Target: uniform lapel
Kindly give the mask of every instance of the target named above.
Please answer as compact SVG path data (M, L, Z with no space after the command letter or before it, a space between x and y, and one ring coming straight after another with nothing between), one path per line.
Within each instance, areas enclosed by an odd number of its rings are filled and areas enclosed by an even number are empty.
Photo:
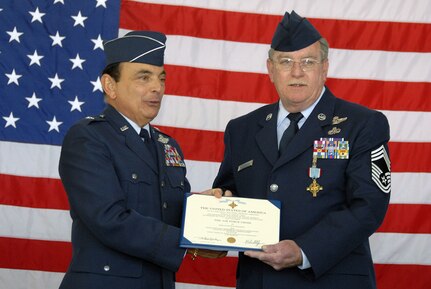
M156 172L158 172L156 163L153 157L150 152L144 144L142 140L136 132L130 125L124 117L111 106L108 106L104 112L105 117L108 121L118 133L124 136L126 146L131 150L141 159L146 163Z
M304 124L289 144L286 152L277 161L273 169L274 170L290 161L314 145L314 140L317 140L324 136L324 127L331 125L332 120L334 113L335 98L327 88L324 94ZM310 154L310 166L312 161L312 157Z
M267 160L273 165L276 163L278 156L277 132L276 128L277 122L278 107L278 103L274 103L276 104L271 105L269 111L268 109L268 114L265 115L265 118L260 120L259 124L262 128L257 133L255 138L259 148L262 152Z
M165 137L161 134L159 132L156 128L155 130L150 124L150 131L151 129L153 139L155 143L157 154L158 160L158 164L165 162L165 159L159 160L160 156L163 156L164 159L165 155L165 143L166 145L169 141L169 138Z

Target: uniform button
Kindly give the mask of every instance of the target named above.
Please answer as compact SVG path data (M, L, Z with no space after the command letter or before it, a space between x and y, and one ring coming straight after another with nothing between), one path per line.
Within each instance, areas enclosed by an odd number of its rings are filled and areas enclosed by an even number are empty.
M166 209L167 209L168 206L167 202L164 202L163 204L163 208Z
M110 271L110 266L108 265L106 265L103 267L104 271Z
M270 187L270 191L273 192L277 192L278 190L278 185L276 184L271 184Z
M163 187L165 186L165 182L163 181L161 181L160 186Z
M181 186L184 186L184 182L182 180L180 183Z
M138 179L138 175L136 173L132 173L132 176L131 176L133 180L137 180Z

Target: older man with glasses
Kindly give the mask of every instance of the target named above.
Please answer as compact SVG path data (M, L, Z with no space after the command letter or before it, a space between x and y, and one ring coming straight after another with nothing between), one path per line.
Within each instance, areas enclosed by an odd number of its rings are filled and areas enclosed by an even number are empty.
M267 61L269 76L279 94L279 101L262 107L246 115L230 121L225 131L225 154L213 186L236 196L241 197L276 200L281 201L280 241L275 244L265 244L260 251L247 251L239 254L237 278L237 289L303 289L308 288L331 289L369 289L376 288L375 276L369 243L369 238L382 223L388 206L390 194L390 161L388 155L389 127L386 117L381 113L335 97L325 84L329 68L328 43L312 25L309 21L293 12L286 13L276 29Z

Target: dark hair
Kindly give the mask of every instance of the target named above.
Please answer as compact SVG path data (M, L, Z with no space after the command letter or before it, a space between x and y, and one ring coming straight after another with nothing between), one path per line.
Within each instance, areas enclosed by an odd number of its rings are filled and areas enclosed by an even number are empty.
M102 76L103 74L107 74L109 75L117 82L119 81L120 77L120 62L116 62L118 63L113 63L106 66L102 72Z

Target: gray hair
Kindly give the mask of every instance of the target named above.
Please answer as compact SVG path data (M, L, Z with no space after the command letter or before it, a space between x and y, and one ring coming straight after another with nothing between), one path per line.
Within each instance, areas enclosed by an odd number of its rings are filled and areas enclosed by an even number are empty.
M319 44L320 42L320 47L321 61L328 59L329 48L329 44L327 40L323 37L318 40ZM275 52L276 51L272 48L270 48L268 52L268 58L271 59L272 59L273 56Z

